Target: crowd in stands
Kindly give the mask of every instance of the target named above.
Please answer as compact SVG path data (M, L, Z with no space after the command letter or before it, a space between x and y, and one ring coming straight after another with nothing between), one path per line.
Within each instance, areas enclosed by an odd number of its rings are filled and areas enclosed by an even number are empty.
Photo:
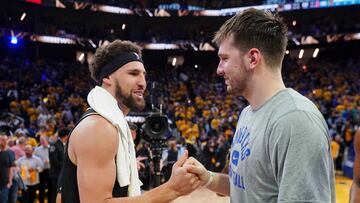
M350 146L352 148L354 134L360 123L360 72L359 68L360 64L357 59L335 60L328 58L320 62L315 61L305 66L300 66L303 71L294 71L287 69L287 75L289 76L284 78L288 86L296 89L314 102L322 113L328 123L330 134L332 138L333 157L336 169L337 172L341 171L345 155L345 149ZM288 64L285 64L285 67L292 67Z
M91 81L86 65L47 61L46 59L36 60L3 56L0 59L0 107L1 119L5 114L11 119L0 122L1 135L6 135L8 148L16 153L15 161L25 186L33 188L34 184L27 182L27 178L37 178L24 171L23 159L38 156L32 154L34 148L42 146L47 142L54 143L58 140L59 129L72 129L88 106L86 102L86 96L95 83ZM169 168L183 152L187 148L192 156L197 157L210 170L218 172L223 171L226 164L226 156L231 145L238 118L243 108L247 105L247 101L240 97L232 96L226 93L226 88L223 80L216 75L216 65L212 67L195 69L191 67L165 68L160 70L150 69L149 73L147 99L148 107L150 102L158 106L162 104L165 113L172 122L171 127L175 136L169 140L168 147L164 150L162 164L166 179ZM313 101L323 114L328 124L333 141L332 146L334 150L333 156L337 171L341 171L346 148L352 144L354 133L360 122L360 60L351 58L338 61L327 59L310 61L307 65L300 65L288 58L284 62L284 79L287 86L295 89ZM141 140L137 147L138 155L150 157L151 153L148 148L149 144ZM41 171L49 164L38 158L33 158L32 164ZM144 179L149 178L152 170L148 166L146 171L142 171Z

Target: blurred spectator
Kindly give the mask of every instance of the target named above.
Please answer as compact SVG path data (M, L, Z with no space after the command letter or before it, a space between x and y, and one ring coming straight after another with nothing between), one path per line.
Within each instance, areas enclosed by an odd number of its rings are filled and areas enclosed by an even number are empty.
M12 150L15 154L15 159L18 160L19 158L24 156L25 154L26 137L19 137L16 141L16 145L15 145L11 147L10 146L10 150Z
M35 155L41 159L43 163L43 170L39 175L40 180L39 187L39 199L40 203L44 203L45 197L45 193L48 200L50 199L50 194L52 193L51 189L51 180L49 176L50 163L49 158L49 144L48 139L50 139L46 136L41 136L40 139L40 143L41 145L34 150L34 155Z
M338 154L335 160L335 165L336 173L340 173L342 176L341 170L342 172L342 167L344 158L345 148L345 143L341 135L337 134L335 137L335 140L339 147L338 152Z
M49 185L50 197L48 202L51 203L55 203L56 196L57 192L59 175L62 168L63 160L64 160L65 146L67 142L68 138L70 134L70 129L67 128L63 128L58 130L58 138L56 142L55 143L51 143L49 150L50 169L49 171L50 181L51 185Z
M7 149L7 136L3 134L0 134L0 202L5 203L7 203L9 195L9 190L12 184L13 175L12 174L11 168L13 165L14 160L11 155L9 151Z
M43 170L43 164L40 158L34 155L33 154L33 147L30 145L26 145L25 148L25 156L20 157L16 162L16 164L20 169L21 178L27 187L27 190L23 191L23 195L22 202L27 203L34 203L36 196L36 191L38 188L40 181L39 177L39 173Z
M15 130L15 134L21 136L29 136L29 132L28 131L25 127L25 124L23 123L21 123L19 128Z
M336 162L337 157L338 159L339 154L340 146L334 139L334 137L332 137L331 141L331 145L332 157L334 162L334 166L337 164L335 164Z

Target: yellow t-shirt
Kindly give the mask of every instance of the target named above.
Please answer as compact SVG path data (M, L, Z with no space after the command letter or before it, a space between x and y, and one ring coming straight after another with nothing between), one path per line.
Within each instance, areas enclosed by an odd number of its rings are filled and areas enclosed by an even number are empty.
M332 154L332 158L335 159L336 159L339 153L340 146L336 141L332 141L331 144Z
M26 143L29 145L31 145L33 147L37 147L38 145L37 141L35 141L37 140L31 137L29 138L28 138Z
M211 127L216 130L217 129L219 128L220 124L220 120L221 119L216 118L212 119L211 123Z

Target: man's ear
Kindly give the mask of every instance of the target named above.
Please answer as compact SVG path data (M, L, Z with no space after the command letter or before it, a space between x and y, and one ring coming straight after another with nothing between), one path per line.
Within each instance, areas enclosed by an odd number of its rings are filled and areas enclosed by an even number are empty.
M249 66L248 65L249 69L249 70L253 70L254 68L260 64L262 59L261 58L262 56L260 50L256 48L251 48L248 52L247 54L247 58Z
M107 76L103 78L102 81L103 84L106 84L110 86L111 84L111 82L110 77L112 76Z

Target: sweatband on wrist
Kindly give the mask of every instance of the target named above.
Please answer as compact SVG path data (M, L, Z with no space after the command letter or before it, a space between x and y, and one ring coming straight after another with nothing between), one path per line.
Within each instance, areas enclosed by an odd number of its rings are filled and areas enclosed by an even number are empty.
M210 177L208 181L207 182L203 187L205 187L209 186L212 182L214 178L214 174L215 175L213 172L209 171L208 171L210 175Z

